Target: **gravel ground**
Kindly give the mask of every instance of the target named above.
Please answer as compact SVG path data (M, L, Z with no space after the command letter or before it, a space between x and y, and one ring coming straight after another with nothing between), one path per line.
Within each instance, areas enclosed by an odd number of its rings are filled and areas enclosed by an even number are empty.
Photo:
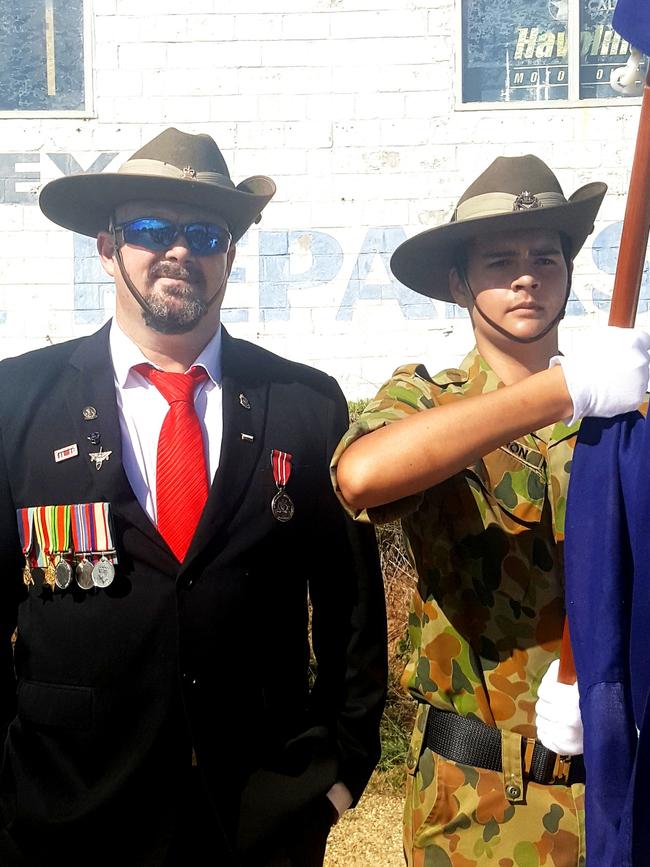
M405 867L402 852L402 822L403 796L401 792L380 792L371 784L370 788L365 792L356 808L346 813L337 824L330 834L324 865L328 867Z

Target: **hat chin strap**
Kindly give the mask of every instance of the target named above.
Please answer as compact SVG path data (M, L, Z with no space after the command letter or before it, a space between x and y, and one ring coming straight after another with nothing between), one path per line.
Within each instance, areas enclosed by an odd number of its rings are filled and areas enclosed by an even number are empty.
M531 344L540 340L546 336L553 328L555 328L564 317L570 294L571 284L571 278L568 279L564 301L558 313L551 322L544 327L540 333L529 337L522 337L514 334L496 323L482 310L470 285L464 269L456 268L465 287L469 293L473 301L475 308L483 319L496 331L501 335L506 338L520 344Z
M122 277L130 293L145 313L151 317L155 319L155 315L147 301L135 286L126 270L121 252L120 246L117 240L115 229L111 220L110 230L113 236L114 248L114 255ZM227 278L227 274L225 274L221 284L211 298L206 303L209 308L216 300L220 294Z

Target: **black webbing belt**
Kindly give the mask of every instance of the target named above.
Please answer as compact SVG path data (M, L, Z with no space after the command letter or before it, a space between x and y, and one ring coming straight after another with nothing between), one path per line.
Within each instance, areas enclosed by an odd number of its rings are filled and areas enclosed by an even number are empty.
M502 772L502 742L500 730L475 719L430 707L424 739L425 745L434 752L450 760L466 765ZM524 763L524 777L540 784L561 783L569 784L585 781L583 756L566 757L561 760L567 777L563 778L557 771L558 755L538 742L522 738L522 759Z

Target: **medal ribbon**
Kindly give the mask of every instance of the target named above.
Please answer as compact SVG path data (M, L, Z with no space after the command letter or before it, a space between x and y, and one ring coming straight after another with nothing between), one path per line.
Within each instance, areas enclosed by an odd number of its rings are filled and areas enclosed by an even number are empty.
M31 529L32 537L32 545L30 561L32 566L41 565L42 556L41 551L41 544L35 531L37 507L29 507L27 510L29 517L29 525Z
M115 564L118 562L115 550L115 544L112 535L112 529L110 517L110 504L106 502L94 504L97 526L102 529L97 533L104 541L105 547L99 549L104 551L109 557L110 561Z
M72 535L75 554L84 554L91 552L90 543L90 537L89 528L85 520L84 509L85 504L76 504L72 506L73 519L72 524Z
M47 527L46 516L46 507L35 507L34 514L34 528L38 547L35 554L38 567L47 567L49 560L49 555L51 552L51 545Z
M116 563L117 561L111 529L110 518L110 504L105 502L90 504L93 511L93 525L96 535L96 550L109 558L111 562Z
M44 513L44 522L47 533L48 541L50 548L46 553L50 554L59 553L63 550L61 546L63 539L63 535L59 531L59 517L58 513L62 507L51 505L43 507Z
M34 584L31 569L35 564L35 562L32 551L33 539L33 529L34 507L30 507L17 510L18 528L21 546L25 559L25 565L23 571L23 582L28 587Z
M289 480L291 474L292 464L291 466L292 455L288 453L275 449L271 451L271 463L273 470L274 479L278 488L281 489L285 487Z
M71 520L71 508L68 504L50 507L55 511L53 523L54 542L55 550L59 553L65 553L70 550Z
M85 521L89 531L90 552L97 552L97 528L95 524L93 506L95 504L90 503L86 504L82 504L82 507Z
M17 509L18 528L21 546L24 555L28 560L32 547L33 523L33 508Z
M108 533L103 507L104 503L94 503L89 505L91 506L96 537L96 550L104 553L109 550Z

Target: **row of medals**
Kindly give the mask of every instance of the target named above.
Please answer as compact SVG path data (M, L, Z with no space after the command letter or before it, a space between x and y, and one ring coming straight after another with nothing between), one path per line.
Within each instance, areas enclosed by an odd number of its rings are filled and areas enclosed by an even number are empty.
M63 590L69 587L74 577L76 583L82 590L89 590L94 587L105 588L112 584L115 574L114 564L106 556L107 552L90 552L77 554L82 558L75 564L71 564L66 557L72 557L71 553L64 556L62 552L56 552L56 562L51 557L46 567L35 567L30 570L29 566L25 565L25 573L29 572L32 580L28 583L33 583L34 576L40 572L44 574L44 580L52 589L56 586ZM102 555L93 563L88 558L88 555Z

